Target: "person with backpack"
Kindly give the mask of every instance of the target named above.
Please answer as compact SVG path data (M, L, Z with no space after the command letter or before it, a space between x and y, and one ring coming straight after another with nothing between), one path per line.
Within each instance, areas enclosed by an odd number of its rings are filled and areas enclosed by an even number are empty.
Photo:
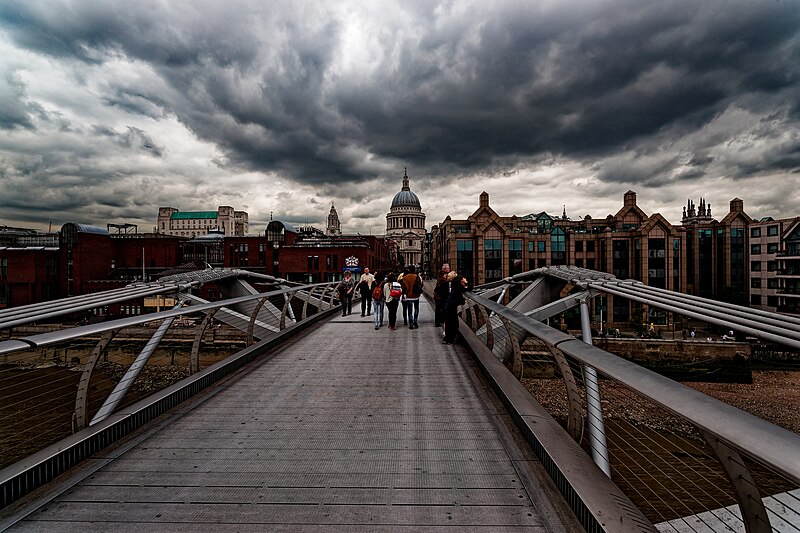
M419 299L422 293L422 280L416 273L416 268L412 265L408 267L408 272L403 276L402 283L402 288L406 306L407 320L409 329L418 329L419 303Z
M365 267L363 273L360 277L358 287L361 297L361 317L370 316L372 307L370 304L371 300L371 294L375 277L370 272L369 267Z
M402 287L394 273L390 273L384 286L384 298L389 314L388 321L390 330L396 330L396 320L397 310L402 293Z
M371 296L373 308L373 312L375 328L377 330L383 325L385 301L384 296L384 288L383 286L386 281L386 278L381 282L378 281L379 277L376 272L376 279L373 283L373 287Z

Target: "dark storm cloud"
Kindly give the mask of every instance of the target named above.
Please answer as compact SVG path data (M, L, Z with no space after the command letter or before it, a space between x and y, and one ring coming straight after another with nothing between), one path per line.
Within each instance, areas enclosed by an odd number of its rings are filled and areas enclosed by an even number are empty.
M109 138L120 147L136 150L139 150L159 158L162 154L161 148L157 147L155 143L149 135L144 131L138 128L128 126L125 131L121 133L109 127L100 125L93 125L91 128L91 133L97 136Z
M760 1L655 1L496 3L466 7L425 2L377 5L355 46L348 40L355 27L347 7L302 2L270 5L242 2L161 3L34 2L5 0L0 7L0 24L18 46L59 59L101 65L120 57L148 65L164 84L163 88L127 82L108 83L105 104L154 119L173 115L201 138L222 148L229 168L273 172L310 185L363 181L412 161L417 175L463 175L538 161L552 154L591 165L601 181L657 185L718 174L733 177L798 169L800 13L796 2ZM0 92L0 127L31 127L19 85L7 80ZM112 136L122 146L162 153L144 131L99 128L92 134ZM364 56L363 64L347 64L347 55ZM765 113L775 116L768 126L758 126ZM725 150L734 140L742 149ZM776 131L796 133L780 139Z
M29 115L38 111L34 105L25 102L24 97L25 95L24 84L19 80L14 72L5 71L7 72L0 72L0 129L9 130L18 128L33 129L33 124Z

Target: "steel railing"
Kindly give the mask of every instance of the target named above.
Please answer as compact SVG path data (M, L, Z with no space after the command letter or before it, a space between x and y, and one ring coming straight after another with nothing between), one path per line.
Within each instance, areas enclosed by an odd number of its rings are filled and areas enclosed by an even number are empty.
M606 457L609 476L661 531L800 531L800 436L610 353L472 291L461 311L463 320L484 345L495 354L575 440L597 459L600 469L606 468L597 457ZM591 343L591 333L585 330L582 335ZM585 291L575 298L587 298Z
M165 311L54 331L19 336L0 342L0 467L1 508L67 469L78 461L117 439L266 351L277 343L338 308L335 290L336 282L294 286L215 302L201 302L187 294L178 295L180 299L195 302ZM114 291L108 298L118 299L118 291ZM27 321L37 320L37 315L30 314ZM18 326L11 333L25 331Z

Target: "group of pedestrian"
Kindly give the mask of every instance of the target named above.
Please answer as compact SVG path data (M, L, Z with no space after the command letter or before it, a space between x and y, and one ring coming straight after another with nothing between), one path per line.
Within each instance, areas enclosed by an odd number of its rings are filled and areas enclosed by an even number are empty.
M384 279L381 291L374 291L373 297L376 307L382 307L383 303L388 311L388 326L390 330L397 330L397 309L402 305L402 316L404 324L410 329L418 329L419 301L423 291L422 278L417 274L414 266L409 266L404 272L399 274L391 273ZM381 319L375 322L375 330L383 325L383 316Z
M402 305L402 316L404 325L411 329L418 329L419 301L423 291L422 277L416 272L415 266L410 266L399 274L391 272L382 278L377 272L374 276L367 267L356 284L350 271L345 271L344 278L337 286L337 293L342 306L342 317L351 314L353 294L357 290L361 296L361 317L373 315L374 328L377 330L384 325L384 310L388 310L388 326L390 330L397 330L397 311ZM438 274L434 291L435 311L435 326L444 328L443 344L451 344L456 340L459 328L458 315L458 307L465 303L464 295L470 288L468 280L450 269L449 264L444 264Z

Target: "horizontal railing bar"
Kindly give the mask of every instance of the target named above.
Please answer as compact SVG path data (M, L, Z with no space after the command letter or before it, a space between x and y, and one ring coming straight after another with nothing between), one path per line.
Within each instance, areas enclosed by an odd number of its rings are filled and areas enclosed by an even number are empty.
M330 285L337 282L313 284L249 295L203 304L187 306L176 310L171 310L125 318L30 336L0 342L0 354L5 354L27 349L41 347L78 338L101 333L114 329L119 329L143 324L149 322L179 316L196 314L207 310L219 308L274 295L321 286ZM20 341L27 344L20 346Z
M247 277L261 279L274 283L280 283L284 281L271 276L235 269L216 269L190 272L161 278L155 281L135 283L116 289L11 308L0 311L0 328L9 328L36 320L45 320L54 317L94 308L101 305L117 303L138 297L168 292L185 290L203 283L233 277Z
M469 292L466 296L491 311L506 318L530 334L557 348L565 354L613 379L658 404L701 429L712 433L743 454L800 484L800 461L796 460L800 452L800 436L792 432L672 380L592 345L586 343L524 315Z
M675 295L685 302L694 302L706 306L712 306L717 309L726 309L741 315L752 317L754 316L763 318L766 323L789 323L800 326L800 319L795 317L743 306L721 301L676 292L665 289L648 286L639 281L635 281L628 286L650 293L665 295ZM597 282L589 282L593 285Z
M794 331L785 328L781 328L713 311L709 309L698 311L693 308L673 303L662 303L665 299L642 296L638 293L621 287L611 287L605 286L602 291L651 305L665 310L670 311L718 325L729 327L733 324L737 325L736 329L753 336L769 340L784 345L800 348L800 334ZM593 288L598 286L593 284Z

